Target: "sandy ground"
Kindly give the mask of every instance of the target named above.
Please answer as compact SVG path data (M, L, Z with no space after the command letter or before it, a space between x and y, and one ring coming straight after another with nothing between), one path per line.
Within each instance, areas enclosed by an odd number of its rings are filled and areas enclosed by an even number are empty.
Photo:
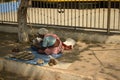
M82 75L90 76L94 77L94 80L120 80L120 48L120 44L93 44L91 43L87 44L84 42L79 42L81 41L77 42L73 50L64 52L64 53L63 57L59 58L58 61L60 62L69 63L69 64L66 69L72 72ZM0 57L2 57L10 53L11 53L11 49L12 49L17 46L22 50L29 46L29 44L25 44L17 43L17 36L16 34L0 33Z
M76 73L89 76L93 76L95 80L120 80L120 55L119 56L120 50L120 45L111 44L107 45L102 44L96 45L98 44L92 44L94 45L89 45L81 52L77 55L75 56L79 59L77 60L76 60L73 62L71 63L73 64L68 67L68 70L71 70ZM74 54L73 52L72 54Z

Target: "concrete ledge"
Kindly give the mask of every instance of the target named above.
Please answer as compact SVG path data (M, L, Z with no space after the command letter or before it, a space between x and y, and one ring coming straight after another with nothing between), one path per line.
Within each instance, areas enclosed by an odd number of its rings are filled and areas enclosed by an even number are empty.
M3 24L5 25L0 24L0 31L3 32L13 33L17 33L18 31L17 25Z
M0 58L0 70L4 69L6 71L12 72L23 76L27 76L30 77L31 80L37 79L44 80L93 80L93 79L92 77L84 76L77 74L74 73L66 70L59 69L48 67L43 67L35 65L27 64L23 63L10 60L5 60L7 59Z
M78 40L79 42L79 40L83 41L92 42L97 42L104 43L106 40L108 36L108 35L103 34L105 33L100 33L91 31L87 31L87 32L84 30L76 30L67 28L67 29L58 28L46 27L47 29L51 32L49 33L54 33L58 35L60 37L64 39L71 38L72 38L77 41ZM16 33L18 32L18 29L17 24L0 24L0 30L1 32ZM46 26L38 25L40 26L35 26L33 25L31 29L31 27L27 27L27 31L25 31L29 33L27 34L35 34L39 28L45 27Z

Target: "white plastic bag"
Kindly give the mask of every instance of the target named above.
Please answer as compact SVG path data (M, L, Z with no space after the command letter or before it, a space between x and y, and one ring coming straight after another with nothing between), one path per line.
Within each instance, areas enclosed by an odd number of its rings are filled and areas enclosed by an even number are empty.
M72 49L76 42L76 41L71 38L67 38L65 42L63 42L64 44L69 46L70 44L72 47Z

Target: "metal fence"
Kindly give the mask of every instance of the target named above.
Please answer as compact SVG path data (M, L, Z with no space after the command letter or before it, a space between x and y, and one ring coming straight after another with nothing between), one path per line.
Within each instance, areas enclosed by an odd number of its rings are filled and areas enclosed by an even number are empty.
M28 9L28 13L27 15L28 23L40 25L53 26L57 27L57 26L69 28L73 28L77 29L78 28L89 29L93 29L104 30L108 32L108 33L111 31L120 31L120 0L70 0L72 1L68 0L50 0L46 1L42 0L31 0L30 5ZM14 0L15 1L4 2L0 3L0 23L4 24L9 23L17 23L17 10L19 6L20 2L18 2Z

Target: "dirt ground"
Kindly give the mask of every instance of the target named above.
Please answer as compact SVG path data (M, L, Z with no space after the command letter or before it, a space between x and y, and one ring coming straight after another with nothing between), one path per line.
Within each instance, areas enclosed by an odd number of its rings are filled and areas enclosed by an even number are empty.
M78 41L75 46L73 50L72 51L64 52L62 57L58 59L60 62L71 63L71 64L67 69L73 72L82 75L91 76L95 79L93 80L120 80L120 48L120 44L109 44L91 43L87 44L84 42ZM16 34L8 33L2 33L1 31L0 36L0 57L3 57L8 54L12 52L10 51L16 46L22 50L23 50L31 45L30 44L26 44L18 43L17 36Z
M26 43L27 44L23 44L18 42L18 38L17 34L12 33L8 33L0 32L0 56L2 57L6 55L7 54L11 53L11 50L16 47L17 47L21 50L23 50L30 45Z

